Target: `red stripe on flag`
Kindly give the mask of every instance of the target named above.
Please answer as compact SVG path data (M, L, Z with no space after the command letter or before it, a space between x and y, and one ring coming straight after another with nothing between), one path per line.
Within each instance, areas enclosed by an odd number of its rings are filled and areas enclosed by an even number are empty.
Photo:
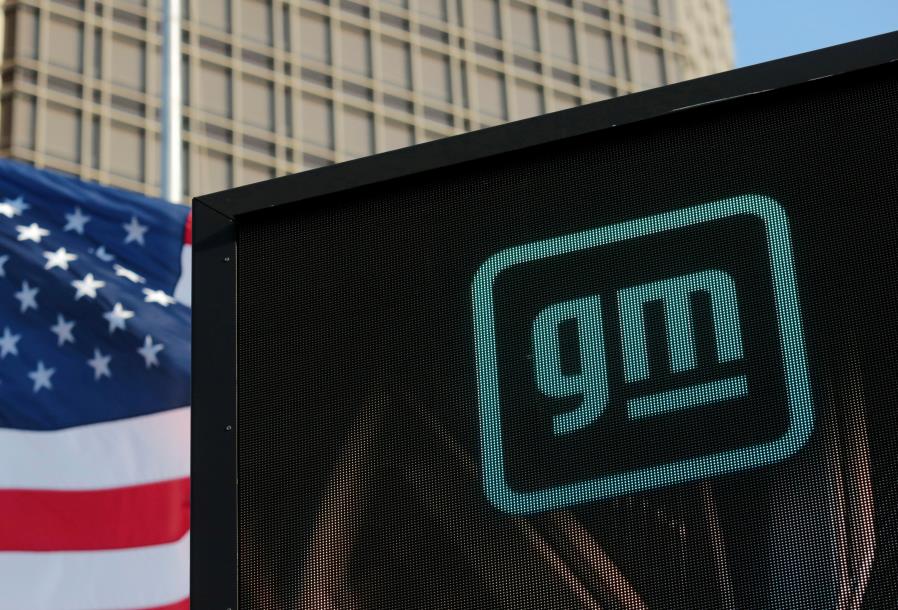
M187 245L192 244L192 209L189 213L185 223L184 238L184 244Z
M188 598L175 603L159 607L147 608L142 608L138 610L189 610L190 605L189 602L189 598Z
M51 551L106 550L164 544L180 540L189 530L190 478L130 487L88 491L0 490L0 551Z

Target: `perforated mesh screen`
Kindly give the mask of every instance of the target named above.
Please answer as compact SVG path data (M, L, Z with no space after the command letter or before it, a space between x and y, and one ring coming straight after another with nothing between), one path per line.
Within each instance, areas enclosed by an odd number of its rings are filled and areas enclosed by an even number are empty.
M898 602L896 406L898 402L898 79L894 66L705 107L556 144L242 218L238 234L239 438L239 583L241 608L759 608L894 607ZM714 281L686 298L692 341L670 335L676 310L656 293L639 309L645 341L641 353L622 307L637 297L622 290L710 271L733 280L737 314L714 313L731 280ZM778 306L784 286L776 253L784 243L791 251L797 319ZM483 469L482 420L501 429L500 471ZM728 315L736 316L742 351L730 353L715 333ZM492 256L508 266L475 291L475 275ZM559 302L558 324L535 330L535 319ZM755 209L784 210L786 226L754 213ZM474 325L477 310L494 322L494 337ZM647 378L626 357L645 355ZM494 345L495 370L485 364L486 344ZM530 258L507 249L531 244ZM800 396L801 378L809 383L810 398ZM813 430L806 441L794 426ZM692 209L685 217L662 215Z

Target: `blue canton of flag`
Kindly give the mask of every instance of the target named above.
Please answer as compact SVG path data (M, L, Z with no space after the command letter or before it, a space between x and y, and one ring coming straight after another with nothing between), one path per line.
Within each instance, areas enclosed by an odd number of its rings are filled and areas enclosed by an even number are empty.
M189 404L189 339L190 309L173 298L180 271L180 260L187 207L164 204L133 193L91 185L5 160L0 175L0 394L0 426L24 429L47 430L135 416Z

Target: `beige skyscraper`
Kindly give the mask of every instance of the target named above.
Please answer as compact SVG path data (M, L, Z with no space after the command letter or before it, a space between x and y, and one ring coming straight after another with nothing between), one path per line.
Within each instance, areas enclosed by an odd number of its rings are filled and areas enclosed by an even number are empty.
M293 0L184 0L183 61L185 80L185 196L209 192L665 84L731 68L733 51L726 0ZM159 195L161 32L160 0L6 0L0 103L0 154L152 195Z

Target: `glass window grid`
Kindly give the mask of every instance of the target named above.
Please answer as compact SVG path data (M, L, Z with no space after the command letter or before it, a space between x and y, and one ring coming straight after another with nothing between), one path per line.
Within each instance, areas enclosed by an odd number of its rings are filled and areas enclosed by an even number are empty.
M229 33L199 22L195 5L187 8L191 18L185 21L182 48L190 75L196 77L202 61L230 70L232 117L243 117L241 84L246 75L268 82L273 92L273 131L201 110L203 92L192 77L185 114L187 165L193 172L186 190L193 195L209 190L202 175L203 156L211 152L230 160L234 185L242 182L243 167L272 167L275 176L308 168L307 160L337 162L353 157L341 148L344 111L366 112L374 117L375 151L388 149L386 128L407 125L416 143L502 122L500 118L481 115L477 110L476 72L483 69L504 73L505 117L519 116L514 88L518 82L542 94L541 106L546 112L607 97L609 92L628 93L639 89L635 52L637 43L660 48L667 77L683 73L686 51L681 36L665 17L666 3L662 2L657 17L629 9L627 4L575 1L568 6L546 0L499 0L499 38L476 31L463 17L472 14L472 0L447 1L445 19L420 11L417 0L410 0L405 7L381 2L370 18L313 0L271 0L271 44L245 37L240 30L240 0L232 0L229 7ZM38 9L38 58L5 60L37 73L37 83L14 79L2 96L29 94L36 102L34 150L25 150L12 141L10 153L36 163L79 174L86 178L158 195L160 27L157 0L145 7L122 0L106 3L86 0L84 11L47 0L20 0L16 5ZM80 165L56 158L41 147L47 105L50 98L82 113ZM83 23L83 67L81 75L50 64L46 55L46 21L53 14ZM108 141L112 122L131 125L143 133L145 167L136 173L145 175L146 183L138 183L111 172ZM335 149L309 143L301 138L301 120L291 106L294 98L309 94L333 100ZM123 35L145 44L145 93L109 82L112 36ZM330 31L330 62L301 57L296 20L300 11L325 17ZM358 27L368 32L371 77L341 69L337 33L344 27ZM383 82L380 41L386 37L410 45L412 89ZM426 50L449 58L451 102L439 100L420 90L421 53ZM585 26L610 33L615 74L592 74L583 61ZM547 20L550 15L574 21L576 64L548 54ZM529 7L537 14L537 49L529 49L514 44L510 27L512 2ZM82 88L81 98L48 91L50 78L62 79ZM113 105L114 97L144 107L142 118ZM387 96L408 102L411 113L383 103ZM94 44L100 42L101 77L93 73ZM476 53L477 42L495 50L502 60ZM637 20L658 27L658 36L636 29ZM325 76L329 85L302 77L305 69ZM248 65L242 58L246 52L262 59L265 66ZM248 138L266 144L269 153L242 144ZM370 91L370 100L346 93L345 88ZM585 4L607 8L607 17L583 9ZM442 40L421 34L423 29L438 31ZM427 117L448 116L448 124ZM219 133L230 133L229 142L215 136ZM219 44L200 46L201 39ZM567 81L553 75L568 74ZM134 26L144 21L147 29Z

